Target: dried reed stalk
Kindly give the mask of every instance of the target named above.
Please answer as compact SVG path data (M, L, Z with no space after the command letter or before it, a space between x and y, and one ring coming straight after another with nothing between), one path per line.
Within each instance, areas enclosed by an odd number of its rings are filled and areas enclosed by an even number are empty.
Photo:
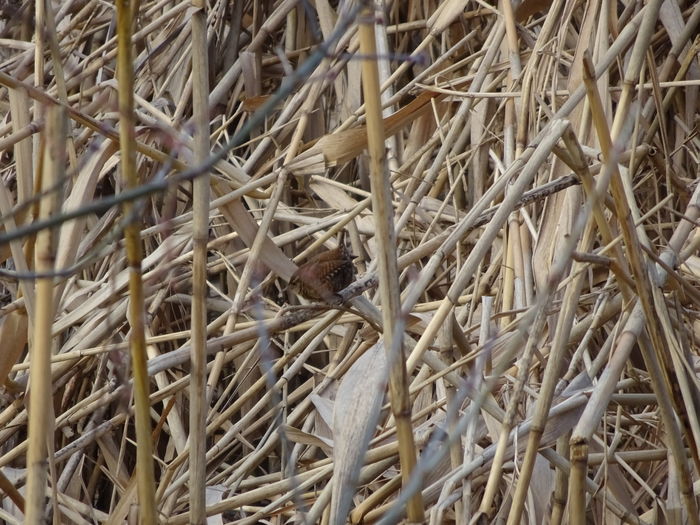
M168 523L218 522L394 523L405 517L432 524L477 522L614 523L696 522L700 431L698 381L700 248L697 119L700 90L697 35L700 9L698 2L469 2L461 0L368 3L289 0L191 3L143 0L135 13L105 2L26 2L0 4L0 343L0 444L0 519L12 524L47 516L63 522L135 523L140 513ZM333 247L341 230L350 238L359 280L341 293L342 305L300 305L286 285L298 265ZM52 230L58 238L54 261L45 274L33 263L40 238ZM69 120L65 140L50 131L44 107L62 108ZM55 431L36 430L37 401L55 410ZM47 173L45 136L60 144L63 158ZM31 462L48 437L50 463ZM385 352L401 345L409 357L387 362ZM59 209L47 215L35 212L52 199ZM140 341L140 353L128 364L132 341ZM392 365L399 380L385 388Z
M35 247L35 270L40 276L36 282L36 310L33 322L32 347L30 374L32 379L29 403L29 423L28 428L26 522L31 523L42 523L45 519L45 499L48 488L49 458L53 451L53 443L47 440L54 430L52 403L50 360L53 348L51 329L54 318L54 280L51 275L56 247L56 229L47 229L37 235ZM65 172L65 151L66 123L65 114L60 108L52 107L47 110L47 123L40 162L41 176L37 182L41 190L51 187L56 181L61 179ZM39 205L38 216L46 218L58 211L58 197L54 194L44 199ZM52 468L52 485L56 482Z
M370 160L370 178L372 194L372 208L376 230L380 298L382 306L383 339L389 365L389 394L396 427L402 476L405 485L415 469L416 458L413 431L410 419L411 408L403 344L402 315L398 283L399 279L396 252L396 237L393 221L392 190L390 186L385 158L385 137L382 120L377 63L373 58L377 53L374 25L371 21L375 14L373 9L367 4L360 13L359 30L360 52L369 57L362 62L364 100L367 125L368 148ZM421 522L425 519L421 495L418 491L409 501L406 515L411 522ZM339 516L330 515L335 524L345 518L343 514Z
M146 367L147 363L145 331L145 301L142 276L143 250L139 222L134 220L124 228L127 259L129 267L129 322L131 331L129 339L131 359L134 381L134 401L137 447L137 463L136 476L138 483L139 521L145 524L156 523L155 488L150 418L149 381ZM120 126L119 130L121 175L127 186L134 188L141 182L137 172L135 141L134 102L134 93L132 88L134 81L131 37L134 17L131 2L120 0L117 4L117 71ZM124 215L128 217L134 214L137 203L127 201L123 207Z
M210 199L210 178L208 173L196 178L193 184L193 235L192 308L191 331L192 335L189 432L190 452L190 523L202 523L206 522L206 441L207 397L206 393L207 369L206 349L207 301L207 245L209 237ZM207 2L194 2L195 11L192 15L191 25L193 116L195 131L194 159L196 163L205 162L210 152L210 135L208 99L209 91L209 70L207 46Z

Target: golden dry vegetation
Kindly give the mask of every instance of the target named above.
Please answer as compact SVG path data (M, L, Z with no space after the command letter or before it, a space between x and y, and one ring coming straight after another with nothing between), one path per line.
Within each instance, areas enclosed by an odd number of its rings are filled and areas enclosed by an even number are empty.
M700 3L689 1L489 1L445 0L365 2L316 0L184 1L0 1L0 382L0 520L6 523L204 523L377 523L700 523L699 256ZM335 246L342 230L348 234L358 278L328 305L303 301L286 285L300 264Z

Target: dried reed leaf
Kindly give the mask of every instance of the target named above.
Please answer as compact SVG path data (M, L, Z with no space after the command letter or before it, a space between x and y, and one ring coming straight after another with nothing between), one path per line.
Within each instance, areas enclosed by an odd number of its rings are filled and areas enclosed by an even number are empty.
M79 173L68 196L63 203L63 210L73 210L93 200L99 177L103 174L105 166L118 150L118 145L105 140L92 155L85 162L84 166ZM78 244L82 239L85 219L80 219L62 225L56 258L57 268L66 268L74 263L78 254Z
M332 453L334 444L332 440L304 432L289 426L284 426L282 429L289 440L295 443L321 448L328 456L332 456Z
M0 384L7 384L8 375L24 350L28 336L28 321L26 313L18 311L12 311L7 315L0 319L0 341L2 341L2 352L0 352Z
M367 146L367 132L365 126L359 127L335 133L324 135L309 148L294 159L287 167L295 174L322 173L325 169L343 164L357 157ZM430 92L425 92L390 116L384 119L385 131L387 137L399 132L404 127L420 117L430 109L429 101L441 95Z
M349 511L358 473L363 461L367 445L373 433L384 398L384 390L387 379L387 369L384 345L381 341L367 350L344 375L339 386L333 410L333 426L334 454L331 513L331 521L335 523L343 520Z
M33 177L34 169L32 149L33 139L30 137L18 142L14 146L14 153L16 165L17 197L17 203L22 203L27 201L33 190ZM9 89L10 112L13 131L16 133L28 127L30 123L31 110L29 104L30 98L24 90ZM26 211L15 219L18 224L22 224L26 215Z
M221 501L227 493L228 489L225 485L219 484L220 485L206 486L206 503L207 507L216 505L221 502ZM206 521L207 525L223 525L224 523L223 514L220 513L213 516L208 516Z

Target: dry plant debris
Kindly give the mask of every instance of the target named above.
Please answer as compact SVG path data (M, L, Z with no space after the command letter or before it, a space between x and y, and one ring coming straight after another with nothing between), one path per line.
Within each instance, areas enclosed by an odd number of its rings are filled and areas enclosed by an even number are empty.
M700 486L700 292L700 188L697 182L700 159L700 3L689 1L555 2L489 2L458 0L365 4L364 21L375 27L377 54L360 54L356 3L300 0L206 1L206 49L197 48L192 23L197 2L133 2L133 121L119 113L117 14L112 1L0 2L0 378L5 388L0 403L0 520L20 524L30 514L64 523L135 523L146 487L137 486L132 370L128 351L135 329L123 229L137 225L143 252L143 333L147 346L156 509L162 523L189 523L192 493L204 494L211 523L396 523L418 490L428 523L697 523ZM411 426L419 462L407 477L385 386L396 348L384 349L376 260L389 248L375 236L361 61L376 62L381 86L386 177L390 177L403 314L396 321L405 351ZM336 304L303 306L286 284L299 266L324 249L334 249L340 230L349 233L359 277ZM206 312L206 425L190 429L192 308ZM195 294L193 274L194 219L200 211L192 181L206 172L211 176L205 289ZM124 182L118 132L120 123L135 132L138 186L134 195ZM28 413L32 395L45 396L47 432L36 434ZM208 75L209 130L192 111ZM187 438L197 432L207 444L202 457L191 458ZM30 465L27 450L49 444L48 462ZM213 153L204 170L196 144L207 134ZM29 479L40 481L39 503L25 499Z

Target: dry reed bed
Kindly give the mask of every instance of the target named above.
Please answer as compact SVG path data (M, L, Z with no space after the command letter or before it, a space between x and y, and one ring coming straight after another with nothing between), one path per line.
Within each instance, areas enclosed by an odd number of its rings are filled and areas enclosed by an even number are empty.
M186 2L142 2L132 28L134 77L132 81L114 35L125 28L111 2L53 2L45 13L28 1L0 5L1 162L0 315L1 377L6 386L0 413L2 520L19 524L25 484L27 516L74 523L120 523L148 513L149 476L136 480L137 449L132 384L128 342L143 337L149 368L150 411L139 412L153 438L155 511L163 522L184 523L208 513L220 521L242 523L397 521L405 510L432 523L494 522L615 523L696 523L700 440L698 364L700 260L697 256L699 121L698 4L691 2L571 2L504 4L458 1L394 2L362 20L376 35L376 53L363 53L371 30L358 40L357 9L347 17L328 1L210 2L206 20ZM406 392L392 384L397 403L411 406L410 422L382 393L394 361L385 358L377 260L391 251L379 234L369 181L383 170L391 178L402 314L389 337L403 341L407 374ZM284 307L299 300L284 287L297 266L324 245L331 249L341 228L349 231L359 273L342 309ZM122 118L122 130L135 129L135 182L127 183L118 138L119 104L127 103L125 84L134 88L133 128ZM139 262L124 250L141 234L144 315L129 273ZM9 237L8 232L83 209L73 221L56 220L54 245L46 228ZM145 191L127 207L90 204L145 184ZM363 58L377 67L381 96L363 91ZM418 467L407 466L413 451L396 427L408 422L418 453ZM300 66L302 81L276 99L269 96ZM221 148L258 116L248 138L232 150ZM50 435L48 474L38 456ZM209 160L211 179L191 169ZM28 420L31 403L42 418ZM42 189L54 198L32 199Z

